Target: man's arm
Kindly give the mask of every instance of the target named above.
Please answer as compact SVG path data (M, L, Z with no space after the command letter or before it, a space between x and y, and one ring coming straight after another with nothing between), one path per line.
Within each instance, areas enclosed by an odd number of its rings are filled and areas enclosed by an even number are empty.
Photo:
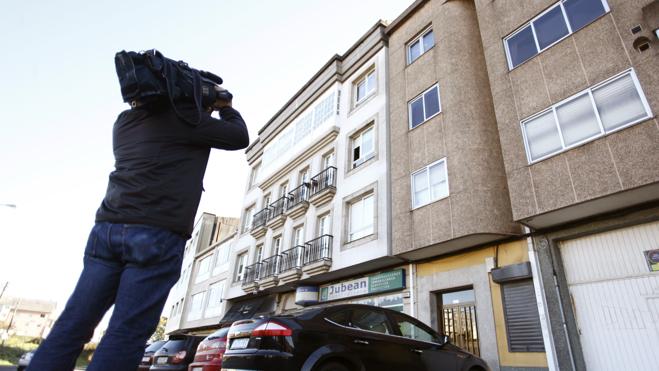
M249 137L245 122L238 111L228 105L220 108L219 109L221 119L216 119L209 116L198 125L194 129L192 134L194 143L208 145L213 148L228 150L237 150L245 148L249 145Z

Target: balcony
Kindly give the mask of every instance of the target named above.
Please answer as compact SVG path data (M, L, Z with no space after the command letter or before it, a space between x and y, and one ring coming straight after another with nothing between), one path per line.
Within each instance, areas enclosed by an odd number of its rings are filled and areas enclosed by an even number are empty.
M257 281L259 278L261 263L255 263L255 264L245 267L245 271L242 283L242 289L246 292L253 292L257 291L258 287Z
M270 210L267 207L255 214L250 232L253 237L258 239L264 236L266 232L266 224Z
M309 200L314 206L320 206L330 201L336 192L336 188L337 168L332 166L322 171L311 179L311 192Z
M324 235L306 243L303 255L303 273L311 275L327 272L331 266L332 259L331 258L333 235Z
M269 228L275 229L281 227L284 223L286 219L286 213L285 215L287 201L287 197L284 196L271 203L268 208L270 211L265 225Z
M298 245L290 249L283 251L281 254L278 278L280 283L290 283L299 280L302 274L302 257L306 246Z
M279 271L280 261L280 255L277 255L264 259L261 263L259 274L258 283L260 289L265 289L276 286L278 282L277 275Z
M308 208L309 204L308 200L310 192L310 183L304 183L299 186L290 192L288 194L287 215L294 219L299 217L305 214Z

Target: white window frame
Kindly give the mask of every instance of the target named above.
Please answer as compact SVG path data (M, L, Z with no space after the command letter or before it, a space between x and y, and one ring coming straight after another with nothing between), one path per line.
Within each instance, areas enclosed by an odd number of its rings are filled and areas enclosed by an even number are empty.
M246 211L244 213L243 224L241 230L242 233L246 233L250 231L253 223L253 218L255 214L255 205L253 205L244 210Z
M231 241L227 241L220 244L216 249L216 256L215 265L213 269L212 275L214 276L228 269L228 265L230 252L230 245Z
M254 263L260 263L264 258L263 254L264 246L263 244L258 244L257 246L256 244L255 250Z
M304 225L302 224L293 228L292 235L291 248L293 248L296 246L301 245L299 246L304 246L305 241L304 229ZM298 232L301 237L300 241L298 241Z
M373 197L373 209L374 220L376 214L375 209L377 206L377 200L374 192L370 192L358 197L349 202L348 207L348 231L347 235L348 239L347 243L371 236L375 233L375 220L372 221L371 226L371 232L358 238L354 238L353 235L357 231L352 231L352 208L358 203L363 203L366 198ZM362 230L367 228L362 226ZM362 208L364 207L362 204ZM361 232L361 230L358 231Z
M190 309L186 317L187 321L191 321L200 319L202 317L204 309L204 303L206 296L206 292L205 291L194 294L191 297ZM200 303L198 308L195 307L195 303ZM200 298L197 302L195 298Z
M236 269L234 274L233 281L234 283L241 282L244 278L246 266L247 258L248 255L246 250L245 252L239 253L236 257Z
M533 164L561 153L581 145L647 120L653 116L652 112L633 68L631 68L615 75L599 83L577 93L547 108L520 121L520 125L528 163ZM603 125L593 97L593 90L594 90L624 76L625 75L630 75L646 112L646 116L611 130L607 131ZM588 95L600 128L600 133L570 145L566 145L563 136L558 120L556 112L556 108L568 102L583 96L584 94ZM525 128L525 124L550 111L553 112L554 122L558 131L562 149L543 156L536 159L532 159L527 136Z
M431 49L436 45L435 41L434 32L431 25L429 26L414 39L409 42L406 47L407 53L407 64L409 65L420 58L423 55ZM422 38L431 32L433 32L433 45L429 49L425 50ZM411 53L411 48L416 42L420 42L421 52L418 57L412 60Z
M441 200L450 196L450 191L448 175L448 171L447 158L445 157L426 166L416 171L411 174L411 180L412 210L420 208L427 205ZM433 199L432 195L432 191L430 183L430 168L438 165L442 163L444 163L444 174L446 181L446 194L442 196ZM415 189L414 176L422 172L426 172L426 179L429 193L430 193L429 201L427 203L416 205L415 194Z
M377 89L377 74L376 76L377 69L373 68L368 71L354 83L355 106L359 105L375 93ZM358 95L359 88L363 83L365 86L365 91L364 96L360 98ZM368 78L372 75L374 78L374 85L369 87L368 83Z
M351 170L357 168L365 163L375 157L377 145L377 141L375 129L375 125L373 124L368 125L350 138L350 154ZM373 146L373 151L365 155L362 150L363 146L363 135L368 132L372 130ZM360 158L357 160L354 159L354 151L358 146L360 149Z
M331 230L332 232L332 223L331 214L332 213L328 212L326 213L321 215L317 217L316 236L320 237L326 234L331 235L332 235ZM328 233L322 233L321 227L323 226L323 221L325 220L329 221L327 225L329 230Z
M419 127L434 117L438 115L442 112L441 94L438 83L436 83L424 91L408 102L408 125L410 130ZM439 108L438 112L430 116L426 117L426 107L425 102L423 98L426 93L433 89L437 89L438 103ZM412 117L412 104L419 100L423 100L423 104L424 120L419 123L415 126L413 126Z
M222 313L219 310L223 302L223 292L225 289L226 284L226 280L221 280L209 285L208 291L208 299L206 304L204 316L207 317L214 316L218 316ZM213 298L215 292L217 298ZM214 299L220 299L218 300L212 300Z
M561 0L556 3L537 15L529 21L525 23L503 39L504 46L509 70L512 70L538 55L547 49L558 43L574 33L573 31L563 3L564 0ZM537 36L533 22L540 18L560 5L563 18L567 27L568 33L551 44L541 49L539 45ZM537 53L533 56L515 66L512 66L512 61L507 41L528 27L530 25L536 47ZM604 15L610 12L610 8L606 0L600 0L605 10ZM598 16L593 22L599 18Z
M283 239L282 235L279 235L274 237L272 241L271 252L271 257L280 254L282 251L282 245Z
M213 255L210 255L203 258L199 261L199 266L196 277L195 278L195 284L202 282L210 277L211 269L211 263Z
M258 173L260 169L260 163L257 164L253 166L251 170L250 179L248 188L251 189L256 184L256 180L258 177Z

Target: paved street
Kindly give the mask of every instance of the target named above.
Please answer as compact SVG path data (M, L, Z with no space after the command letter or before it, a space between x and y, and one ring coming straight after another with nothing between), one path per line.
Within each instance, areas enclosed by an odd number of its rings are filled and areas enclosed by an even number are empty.
M0 366L0 371L14 371L16 370L16 366Z

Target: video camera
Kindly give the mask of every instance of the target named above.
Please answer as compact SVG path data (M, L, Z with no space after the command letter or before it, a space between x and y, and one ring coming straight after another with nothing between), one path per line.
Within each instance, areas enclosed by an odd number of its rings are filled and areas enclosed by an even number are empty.
M212 73L191 68L185 61L175 61L165 57L158 51L153 49L142 52L121 51L115 54L115 65L120 84L123 101L134 106L139 103L144 104L168 99L179 117L192 125L198 124L202 118L202 111L206 110L218 100L230 101L233 96L228 91L215 89L224 82L222 78ZM196 121L180 113L176 106L182 102L193 103L197 109L198 116Z

